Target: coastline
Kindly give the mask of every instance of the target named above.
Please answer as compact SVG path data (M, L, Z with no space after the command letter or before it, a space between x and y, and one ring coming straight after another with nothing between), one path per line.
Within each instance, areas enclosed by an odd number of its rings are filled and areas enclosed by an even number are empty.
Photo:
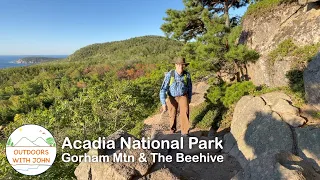
M63 59L67 57L69 55L0 55L0 70L3 69L17 67L30 66L28 65L39 64L37 63L30 63L19 61L21 62L16 62L24 58L31 57L47 57L52 58ZM47 62L49 61L44 61Z

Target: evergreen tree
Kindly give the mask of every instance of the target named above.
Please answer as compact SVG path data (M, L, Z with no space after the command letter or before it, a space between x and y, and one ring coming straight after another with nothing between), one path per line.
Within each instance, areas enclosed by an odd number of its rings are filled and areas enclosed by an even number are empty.
M185 7L183 10L177 10L169 9L166 11L167 17L163 18L166 22L160 28L170 37L181 40L188 41L206 32L207 28L203 19L201 18L204 11L208 11L212 15L216 14L217 15L223 15L225 22L226 28L230 28L231 25L230 22L235 22L237 19L237 17L230 17L229 12L230 8L238 8L246 5L250 1L246 0L183 0Z
M257 59L259 56L256 52L248 49L242 45L238 45L237 42L241 32L241 26L239 26L237 17L231 18L233 23L232 26L230 25L229 10L232 7L237 8L245 5L249 1L223 1L201 0L183 0L185 7L183 10L177 10L167 9L167 17L163 18L166 22L160 27L168 37L179 40L183 40L185 43L183 48L181 54L192 60L201 61L200 63L203 63L207 70L218 72L222 69L230 69L229 72L238 74L237 80L240 81L242 76L246 74L243 70L247 62L251 62Z

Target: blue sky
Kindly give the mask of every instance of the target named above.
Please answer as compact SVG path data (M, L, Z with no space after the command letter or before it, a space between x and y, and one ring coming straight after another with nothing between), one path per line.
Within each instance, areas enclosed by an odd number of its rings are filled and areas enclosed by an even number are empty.
M2 0L0 8L0 55L67 55L71 54L76 50L89 44L128 39L128 38L146 35L164 35L160 28L163 22L162 18L166 16L165 11L170 8L175 9L183 9L183 5L182 0L90 0ZM235 14L242 15L246 8L243 8L235 11L231 9L231 14Z

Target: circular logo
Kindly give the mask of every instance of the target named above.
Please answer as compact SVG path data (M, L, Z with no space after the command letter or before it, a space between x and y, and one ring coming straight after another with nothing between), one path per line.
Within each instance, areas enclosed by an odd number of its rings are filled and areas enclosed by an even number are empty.
M6 155L9 162L14 169L19 172L25 175L37 175L42 173L46 171L53 163L55 159L56 155L56 144L54 139L50 132L44 128L40 126L36 125L25 125L16 129L10 136L7 142L6 147Z

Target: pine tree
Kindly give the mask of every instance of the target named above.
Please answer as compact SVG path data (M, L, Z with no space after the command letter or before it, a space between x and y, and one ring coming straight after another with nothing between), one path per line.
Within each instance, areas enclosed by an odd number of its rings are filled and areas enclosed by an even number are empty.
M223 69L232 69L227 72L234 73L238 76L236 80L241 81L246 74L242 69L246 67L246 63L254 61L260 56L254 51L249 49L243 45L238 45L237 41L241 33L241 27L239 24L237 17L229 18L229 9L233 7L237 8L245 5L249 1L227 1L205 0L183 0L185 7L183 10L177 10L167 9L167 17L163 18L166 22L161 26L162 31L170 38L178 40L183 40L185 44L181 52L181 54L191 60L201 61L205 61L206 70L217 72L219 72ZM221 74L217 73L218 77Z
M217 15L223 15L225 22L225 27L230 29L231 25L230 22L234 22L238 17L230 17L229 12L230 8L238 8L244 6L250 2L247 0L183 0L185 7L183 10L177 10L169 9L166 11L167 17L163 18L166 22L161 27L162 31L166 32L166 35L175 39L183 40L188 41L206 32L207 28L203 19L201 18L204 11L208 11L212 15L216 14Z

